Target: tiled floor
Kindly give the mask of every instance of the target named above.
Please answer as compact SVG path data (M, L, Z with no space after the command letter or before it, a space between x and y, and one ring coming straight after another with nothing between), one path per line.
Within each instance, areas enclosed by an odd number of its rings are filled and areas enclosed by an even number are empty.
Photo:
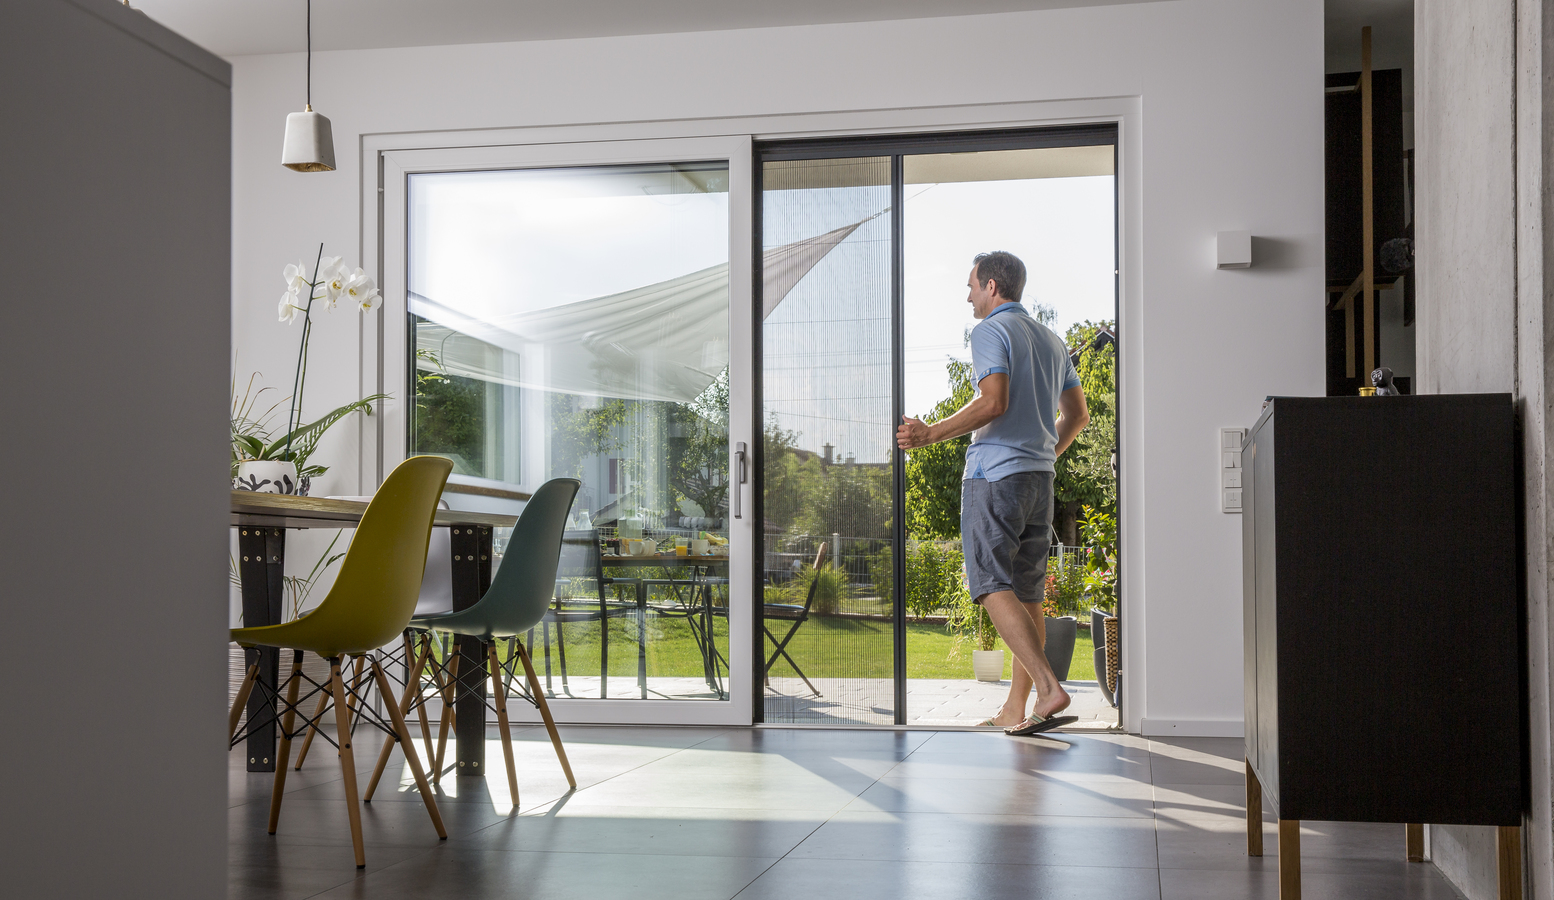
M233 753L230 783L230 898L482 898L499 896L705 900L733 898L1000 900L1004 898L1207 899L1276 898L1277 840L1265 811L1265 858L1246 858L1240 739L1149 740L1127 735L1075 734L1019 739L983 732L615 727L567 727L562 730L580 787L570 793L542 728L516 731L521 808L512 811L504 777L446 778L438 797L450 840L439 842L398 752L389 769L402 782L363 808L367 869L354 870L337 757L320 743L301 772L291 772L277 836L265 834L272 776L247 774ZM1307 822L1302 831L1304 895L1312 900L1460 897L1430 865L1403 862L1403 826ZM381 745L363 730L355 744L363 787ZM502 770L500 746L491 740L486 755L493 770Z

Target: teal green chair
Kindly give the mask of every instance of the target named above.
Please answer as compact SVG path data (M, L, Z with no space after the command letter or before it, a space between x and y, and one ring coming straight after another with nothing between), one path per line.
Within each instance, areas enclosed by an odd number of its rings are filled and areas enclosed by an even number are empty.
M484 669L481 680L490 680L513 806L516 811L519 800L506 699L515 661L522 661L531 699L538 708L569 784L575 789L576 782L558 732L530 658L518 636L537 626L545 617L554 592L565 522L581 483L574 478L558 478L542 484L525 505L487 592L473 605L465 610L414 617L408 627L421 633L421 650L407 687L407 695L420 693L420 673L430 655L431 633L438 632L483 644ZM460 695L474 690L460 679L457 670L459 654L449 654L447 679L439 679L444 704L438 747L444 747L454 705ZM389 748L386 744L365 797L370 799L386 763ZM510 647L506 666L499 660L498 641L506 640ZM441 748L436 768L441 771ZM420 695L409 702L422 703Z
M394 739L385 743L385 752L397 742L403 749L439 838L446 839L446 831L402 713L374 651L399 638L412 616L420 591L435 510L453 464L442 457L418 456L406 460L389 475L366 508L330 592L314 610L284 624L231 629L231 640L246 648L263 646L294 650L293 664L285 686L285 701L277 700L276 712L282 720L268 832L276 834L292 740L316 724L321 711L294 730L299 704L325 690L332 697L356 866L363 869L365 862L350 717L382 729ZM342 660L349 657L365 662L390 720L385 722L365 699L372 687L361 678L342 679ZM235 742L238 722L259 670L251 665L229 716L229 739ZM330 673L327 685L316 684L302 674L303 652L313 652L329 661ZM301 681L308 680L313 687L301 701L298 696Z

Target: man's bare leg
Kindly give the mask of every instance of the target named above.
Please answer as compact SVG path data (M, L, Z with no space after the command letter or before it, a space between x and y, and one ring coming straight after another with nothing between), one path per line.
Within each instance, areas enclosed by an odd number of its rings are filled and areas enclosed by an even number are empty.
M1039 604L1031 604L1036 610L1028 612L1012 591L997 591L980 598L1000 636L1013 654L1018 665L1023 667L1037 693L1038 699L1032 712L1044 718L1066 709L1072 700L1062 688L1044 654L1043 628L1034 621L1034 617L1040 614ZM1011 695L1017 685L1012 680Z
M1006 701L999 713L990 720L994 725L1009 727L1020 724L1026 718L1026 710L1033 684L1032 678L1017 658L1013 661L1011 685ZM1045 637L1045 625L1040 603L1021 603L1020 605L1033 622L1036 628L1039 646L1044 647Z

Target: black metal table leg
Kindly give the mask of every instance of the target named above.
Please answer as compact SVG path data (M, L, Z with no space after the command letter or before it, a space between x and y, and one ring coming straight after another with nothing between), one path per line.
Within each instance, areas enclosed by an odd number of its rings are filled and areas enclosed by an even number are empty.
M278 624L282 621L285 530L279 527L241 526L239 530L240 572L244 627ZM258 681L247 705L248 720L259 724L250 728L245 750L248 772L274 772L278 728L273 715L272 700L278 687L279 651L273 647L247 650L247 661L251 665L257 655L260 666Z
M455 752L458 775L481 776L485 774L486 679L481 677L485 664L484 646L477 640L460 638L458 642L460 656L459 679L463 687L456 705ZM453 611L471 608L490 586L493 545L493 529L489 527L454 526L451 530Z

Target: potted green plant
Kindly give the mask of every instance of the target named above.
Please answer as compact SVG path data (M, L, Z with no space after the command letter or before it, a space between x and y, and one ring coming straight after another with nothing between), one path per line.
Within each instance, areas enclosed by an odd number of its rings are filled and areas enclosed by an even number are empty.
M975 678L981 682L998 682L1002 680L1005 666L1005 651L998 646L998 636L984 608L972 600L968 593L962 592L947 609L946 628L956 637L950 654L957 652L962 642L969 638L974 640L975 648L972 652L972 665Z
M1045 638L1044 651L1058 679L1063 682L1068 679L1077 637L1077 613L1084 602L1085 570L1074 562L1049 562L1043 606Z
M287 288L278 306L279 321L289 324L301 315L302 332L285 428L278 436L272 435L268 420L283 401L279 401L262 414L255 414L261 396L269 387L254 393L252 376L241 400L236 396L234 379L231 427L233 489L275 493L306 494L312 478L327 471L326 467L306 464L321 438L332 425L358 410L371 415L371 404L389 395L375 394L338 408L311 423L302 422L302 407L315 301L332 311L341 300L348 300L364 313L379 306L379 293L372 279L359 267L352 270L338 257L324 258L321 243L310 278L304 262L287 265L282 272Z

